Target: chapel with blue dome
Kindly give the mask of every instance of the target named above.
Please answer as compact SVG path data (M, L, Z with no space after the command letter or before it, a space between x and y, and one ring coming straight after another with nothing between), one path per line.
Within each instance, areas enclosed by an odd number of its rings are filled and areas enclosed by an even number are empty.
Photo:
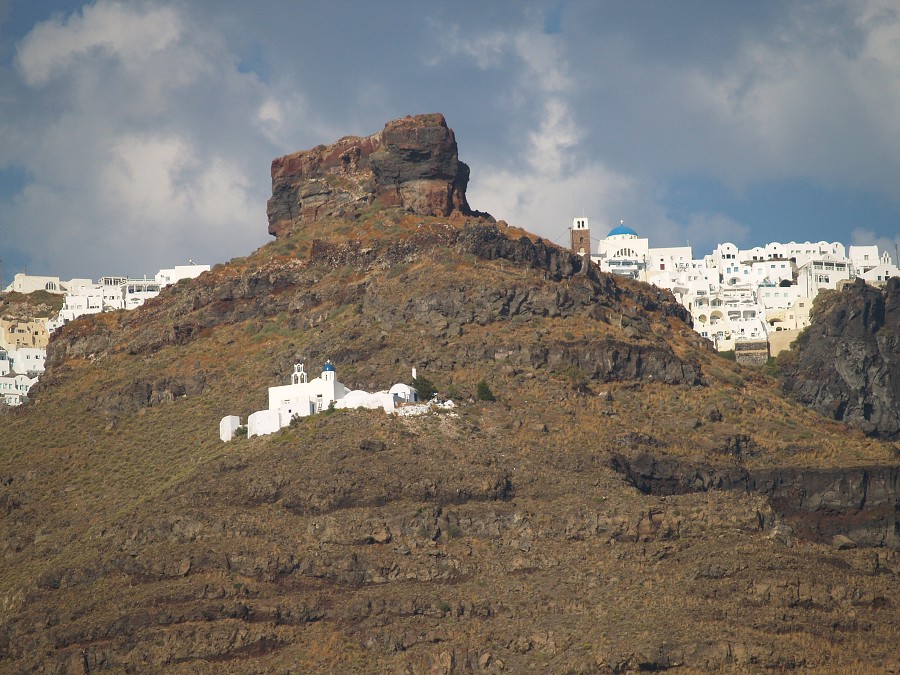
M609 231L607 237L620 236L625 236L637 238L638 235L632 228L625 226L621 221L620 224Z

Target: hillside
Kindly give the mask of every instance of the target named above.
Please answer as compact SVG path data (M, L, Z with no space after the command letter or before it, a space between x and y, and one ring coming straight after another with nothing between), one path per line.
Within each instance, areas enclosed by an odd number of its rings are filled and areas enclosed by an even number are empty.
M294 155L299 170L287 177L276 159L269 213L276 240L252 254L169 288L137 310L84 317L68 324L51 342L47 370L30 403L0 416L0 671L339 672L613 672L667 669L744 671L811 668L859 673L900 669L898 626L897 447L785 399L773 377L720 358L685 322L687 315L666 291L597 272L581 258L463 205L462 171L414 172L383 160L372 168L359 147L406 147L405 163L436 157L451 167L457 150L433 115L400 122L420 143L341 139L356 164L319 162L335 145ZM220 443L218 420L265 407L267 387L283 383L296 361L315 371L328 358L347 387L375 390L408 378L412 366L460 405L455 410L406 419L367 409L318 414L271 436ZM339 188L300 209L310 181ZM390 166L396 190L384 190L379 166ZM497 401L474 400L482 379ZM441 203L420 195L451 194Z

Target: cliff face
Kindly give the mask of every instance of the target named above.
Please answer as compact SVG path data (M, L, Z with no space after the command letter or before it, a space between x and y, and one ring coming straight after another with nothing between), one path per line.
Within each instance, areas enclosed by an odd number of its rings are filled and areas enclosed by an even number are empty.
M741 466L715 467L709 464L688 462L644 452L631 459L617 452L610 457L610 466L627 478L628 482L645 494L672 495L719 490L745 491L766 496L772 508L792 529L805 538L847 546L884 546L900 551L900 468L887 466L822 469L802 469L794 467L783 467L749 470Z
M465 193L469 178L469 167L458 159L456 138L441 114L427 114L395 120L386 124L382 131L367 137L346 136L333 144L291 154L274 160L272 166L273 193L268 205L269 233L278 237L298 225L330 217L350 217L375 201L382 207L396 207L414 214L445 216L455 212L471 216Z
M883 290L872 287L859 280L839 293L826 297L814 313L811 324L797 346L797 354L783 361L784 392L829 417L856 425L868 435L890 439L900 438L900 279L892 278Z

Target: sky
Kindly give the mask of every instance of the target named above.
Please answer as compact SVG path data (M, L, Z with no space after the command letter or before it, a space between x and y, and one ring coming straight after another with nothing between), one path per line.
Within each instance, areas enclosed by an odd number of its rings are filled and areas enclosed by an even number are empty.
M472 207L563 244L573 217L587 215L595 240L622 221L657 246L692 245L697 258L725 240L746 248L772 241L839 241L847 245L874 243L893 254L900 241L900 0L745 0L488 2L224 0L0 0L0 258L4 285L17 272L61 277L140 276L190 261L213 264L249 253L269 241L265 209L271 192L270 163L276 157L351 135L368 135L404 115L441 111L456 134L460 156L472 169L467 198Z

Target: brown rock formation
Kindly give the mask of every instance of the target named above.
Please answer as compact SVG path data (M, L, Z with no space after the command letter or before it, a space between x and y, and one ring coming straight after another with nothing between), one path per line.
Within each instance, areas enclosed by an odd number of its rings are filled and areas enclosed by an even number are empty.
M470 167L459 161L454 133L440 113L407 117L387 123L382 131L364 138L347 136L328 146L323 145L275 159L272 164L273 193L267 208L270 234L279 237L300 224L330 217L346 217L376 201L383 207L396 207L415 214L447 216L454 212L472 215L465 194Z

